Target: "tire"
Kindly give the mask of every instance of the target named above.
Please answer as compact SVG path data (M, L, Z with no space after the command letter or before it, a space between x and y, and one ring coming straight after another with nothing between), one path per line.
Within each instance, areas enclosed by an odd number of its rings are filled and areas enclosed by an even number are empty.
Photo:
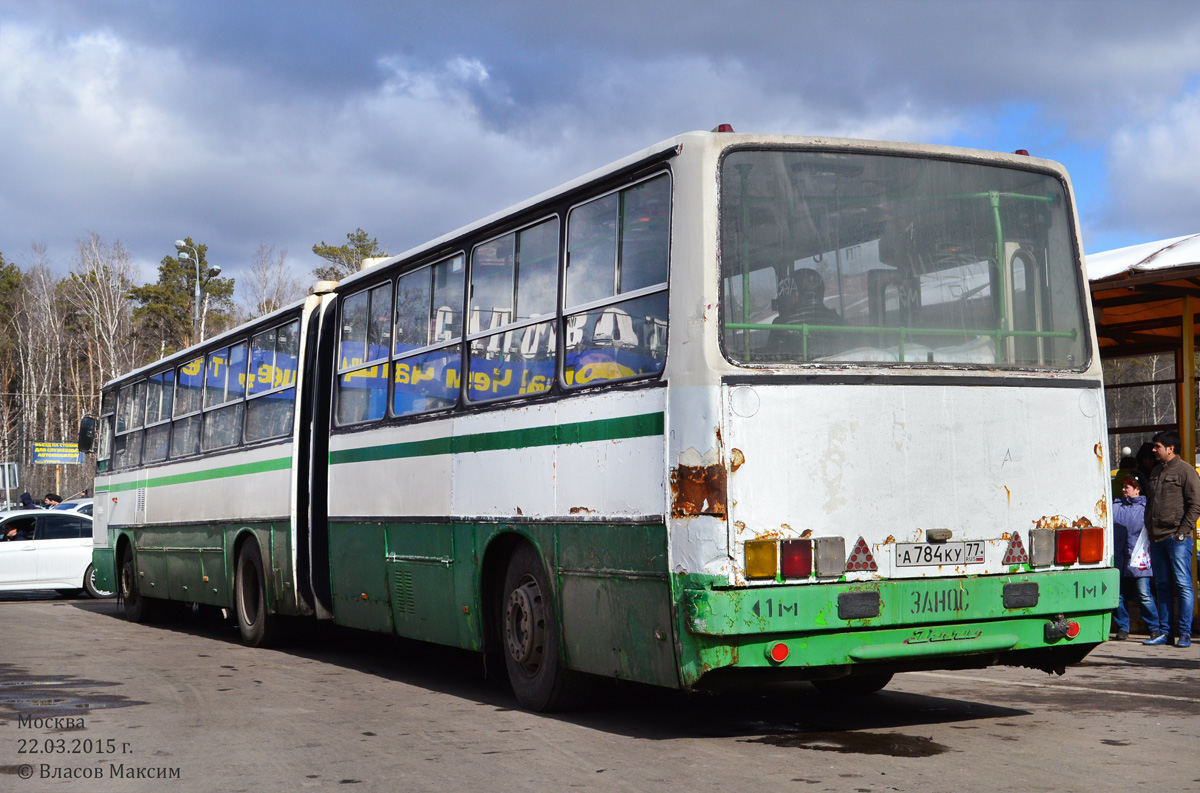
M593 688L593 679L567 669L562 661L559 645L560 631L551 588L536 550L530 544L521 544L509 560L499 610L499 634L509 678L516 698L522 707L539 712L560 711L578 707L586 702Z
M133 554L131 545L126 545L122 553L118 584L119 594L124 603L124 612L127 620L136 623L144 623L152 621L157 611L158 602L154 599L143 596L139 591L137 583L137 576L133 558Z
M83 581L84 589L90 597L97 599L104 599L114 597L115 593L97 588L96 583L95 584L96 572L93 564L89 564L85 572Z
M239 553L235 570L235 614L243 642L250 647L266 647L274 643L278 636L279 618L270 612L267 603L266 580L264 576L261 552L256 541L250 540L244 544Z
M892 673L874 673L837 678L811 681L816 688L823 694L834 697L854 697L870 695L883 689L892 680Z

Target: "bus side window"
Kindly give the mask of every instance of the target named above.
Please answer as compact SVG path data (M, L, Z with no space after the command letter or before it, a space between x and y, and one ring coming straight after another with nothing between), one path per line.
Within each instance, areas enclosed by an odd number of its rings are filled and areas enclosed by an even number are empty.
M299 320L253 336L251 344L245 439L248 443L288 435L292 432L296 395L295 388L299 346Z
M392 283L388 281L347 297L342 305L342 327L339 341L336 419L339 425L353 424L382 418L386 413L389 365L392 340Z
M556 350L554 317L557 303L559 219L555 217L477 246L472 255L471 300L468 333L476 336L470 340L470 367L467 394L472 401L486 401L534 394L548 391L554 379Z
M562 380L568 388L655 375L662 371L665 361L667 318L667 277L670 231L670 178L664 174L573 208L568 218L568 251L565 308L572 312L565 318L566 350Z
M392 414L402 416L449 408L457 404L460 387L461 315L464 294L465 258L461 255L401 275L397 283Z
M172 434L170 452L171 459L200 453L200 430L202 399L204 384L205 359L200 356L178 367L176 371L176 395L172 404Z
M129 468L139 466L141 461L142 432L145 410L146 381L141 380L127 384L119 390L117 402L117 422L114 446L114 467L119 468Z
M242 399L245 389L247 366L247 348L244 342L210 353L205 371L204 398L204 409L201 436L201 449L208 450L237 445L241 440L242 417L244 406Z

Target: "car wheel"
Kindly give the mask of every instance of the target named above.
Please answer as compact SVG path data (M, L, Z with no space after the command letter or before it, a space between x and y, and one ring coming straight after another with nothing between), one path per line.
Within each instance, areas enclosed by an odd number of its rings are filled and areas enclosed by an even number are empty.
M89 564L85 572L83 581L84 589L90 597L98 599L112 598L116 593L98 588L95 581L96 577L96 572L94 564Z

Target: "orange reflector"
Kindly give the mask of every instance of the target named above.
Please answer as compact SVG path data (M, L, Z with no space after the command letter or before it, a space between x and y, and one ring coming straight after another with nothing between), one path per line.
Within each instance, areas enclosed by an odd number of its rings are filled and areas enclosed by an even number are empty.
M784 578L806 578L811 576L813 561L813 545L810 539L799 539L797 540L786 540L781 543L781 570Z
M1058 529L1055 533L1055 563L1062 565L1068 565L1076 563L1079 559L1080 535L1080 529Z
M788 658L789 650L786 644L782 643L776 643L768 648L768 656L771 661L775 663L782 663Z
M1080 632L1080 627L1078 623L1074 621L1068 621L1066 628L1066 636L1068 639L1072 639L1078 636Z
M1081 528L1079 559L1082 563L1097 563L1103 560L1104 542L1104 529L1100 527Z
M777 571L777 543L772 540L755 540L745 542L745 558L746 578L751 579L772 579L776 577Z

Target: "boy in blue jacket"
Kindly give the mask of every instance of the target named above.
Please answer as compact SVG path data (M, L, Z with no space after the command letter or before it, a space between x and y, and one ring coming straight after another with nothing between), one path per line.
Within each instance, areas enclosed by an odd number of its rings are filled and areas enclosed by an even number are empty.
M1121 576L1121 584L1117 610L1115 614L1116 632L1112 639L1125 640L1129 635L1130 619L1126 603L1126 597L1137 597L1143 618L1152 639L1168 628L1160 619L1150 588L1152 573L1147 551L1144 568L1133 565L1132 558L1137 540L1143 529L1146 498L1142 494L1141 474L1136 471L1124 477L1121 496L1114 500L1113 508L1115 560Z

